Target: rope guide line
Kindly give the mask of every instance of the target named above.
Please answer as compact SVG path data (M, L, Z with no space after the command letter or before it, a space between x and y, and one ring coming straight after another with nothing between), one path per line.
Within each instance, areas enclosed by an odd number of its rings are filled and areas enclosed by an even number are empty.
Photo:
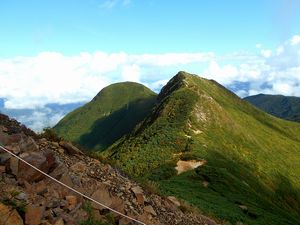
M36 167L32 165L26 161L15 154L8 150L4 147L0 145L0 149L8 153L19 160L31 167L37 171L41 173L45 176L49 178L57 183L74 192L91 201L113 212L121 216L126 218L143 225L148 225L143 222L126 215L105 205L84 194L69 186L54 178L49 175Z

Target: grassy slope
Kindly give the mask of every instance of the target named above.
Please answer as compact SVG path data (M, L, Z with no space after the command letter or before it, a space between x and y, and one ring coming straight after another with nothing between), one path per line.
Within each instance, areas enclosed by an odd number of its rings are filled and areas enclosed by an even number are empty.
M59 122L54 128L58 135L66 139L74 142L90 150L103 150L111 144L127 133L146 116L149 114L156 101L156 94L144 86L143 85L131 82L124 82L111 85L103 89L92 101L70 113Z
M175 195L198 207L204 212L233 223L240 221L246 224L297 224L299 220L300 204L299 191L300 185L298 177L300 173L300 124L281 120L262 112L236 96L215 82L204 79L181 72L168 83L159 96L160 102L150 116L135 128L133 132L110 147L103 155L113 161L125 171L133 176L145 179L151 179L159 182L164 193ZM207 164L199 169L176 176L174 172L174 167L178 158L185 159L207 159ZM244 205L248 206L248 211L241 210L238 205ZM206 189L202 184L203 180L210 183Z
M300 122L300 98L298 97L293 97L278 95L270 95L258 94L260 95L250 96L245 98L245 100L249 102L264 111L280 118L281 118L293 121Z

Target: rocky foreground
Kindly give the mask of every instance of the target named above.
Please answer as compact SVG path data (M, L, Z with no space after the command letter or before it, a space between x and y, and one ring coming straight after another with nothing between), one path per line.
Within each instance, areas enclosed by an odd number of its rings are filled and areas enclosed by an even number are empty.
M147 192L137 183L121 175L119 171L93 158L87 156L70 143L62 141L58 143L50 141L44 138L39 138L35 133L4 115L0 114L0 144L23 159L60 181L88 196L124 214L139 220L147 224L180 224L184 225L203 224L215 225L215 222L201 215L190 212L185 212L177 199L171 196L163 197ZM37 225L42 224L46 225L81 224L95 225L116 224L138 224L124 217L111 212L101 206L91 202L48 178L4 151L0 150L0 225Z

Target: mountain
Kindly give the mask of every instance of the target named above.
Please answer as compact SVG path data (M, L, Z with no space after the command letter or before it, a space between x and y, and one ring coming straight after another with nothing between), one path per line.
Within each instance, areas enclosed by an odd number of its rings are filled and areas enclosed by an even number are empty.
M128 134L122 138L99 155L139 180L150 180L158 183L162 192L167 195L174 195L200 208L202 212L209 214L233 224L239 223L246 224L299 224L300 218L300 184L299 180L300 168L300 124L278 119L259 110L237 96L216 82L183 72L180 72L170 80L157 97L157 103L151 113ZM182 169L188 171L178 174Z
M260 95L249 96L245 98L244 99L257 107L262 110L277 117L284 119L293 121L300 122L300 97L296 97L279 95L272 95L258 94Z
M0 141L1 145L38 169L57 179L60 183L47 178L38 171L0 149L0 225L7 225L67 224L82 225L95 225L138 224L130 220L86 199L62 185L62 183L123 214L146 224L170 224L179 225L183 224L200 225L208 224L217 225L214 221L197 213L184 213L176 204L181 204L173 197L166 198L149 192L134 181L130 180L108 164L104 164L93 158L88 157L70 143L64 141L56 142L41 135L37 135L18 122L0 113Z
M98 93L91 102L88 103L65 116L54 128L58 135L66 139L74 142L87 149L94 150L103 150L112 144L124 135L128 133L142 120L150 113L156 101L156 94L146 87L140 84L132 82L124 82L111 85L105 88Z
M139 96L141 86L135 90L131 88L121 91L115 87L128 85L122 84L112 85L101 91L90 103L71 113L60 122L55 128L65 139L73 140L91 150L100 150L97 154L101 159L114 165L141 182L158 186L161 193L167 196L175 196L200 209L204 214L213 216L226 224L269 224L273 225L290 224L299 224L300 218L300 183L299 179L300 169L300 124L279 119L260 110L237 96L215 81L206 79L184 72L180 72L172 78L157 96L148 89L144 88L147 94L141 101L142 114L136 121L137 116L130 116L139 110L129 110L131 106L123 96L128 92L133 96ZM124 126L114 126L116 121L120 121L131 128L124 131ZM103 140L107 135L111 137L109 141Z

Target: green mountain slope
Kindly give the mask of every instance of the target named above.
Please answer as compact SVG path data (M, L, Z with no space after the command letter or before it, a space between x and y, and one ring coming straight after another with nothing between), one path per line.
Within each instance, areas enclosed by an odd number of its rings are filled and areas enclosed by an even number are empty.
M118 141L100 155L121 168L125 172L142 180L152 180L158 182L163 193L176 196L200 208L204 213L216 216L233 224L240 222L244 224L299 224L300 218L300 183L299 179L300 169L300 124L281 120L262 112L214 81L204 79L181 71L164 87L158 97L158 102L151 114L139 124L135 128L131 133ZM193 170L177 175L174 168L179 160L192 160L206 161L204 165Z
M156 102L156 94L143 85L131 82L124 82L111 85L100 91L92 101L70 113L59 122L54 128L58 135L66 139L74 142L89 150L102 150L109 146L125 134L129 133L134 127L138 123L148 115Z
M244 99L257 107L262 110L277 117L284 119L293 121L300 122L300 99L299 97L295 97L279 95L272 95L258 94L260 95L249 96L245 98Z

